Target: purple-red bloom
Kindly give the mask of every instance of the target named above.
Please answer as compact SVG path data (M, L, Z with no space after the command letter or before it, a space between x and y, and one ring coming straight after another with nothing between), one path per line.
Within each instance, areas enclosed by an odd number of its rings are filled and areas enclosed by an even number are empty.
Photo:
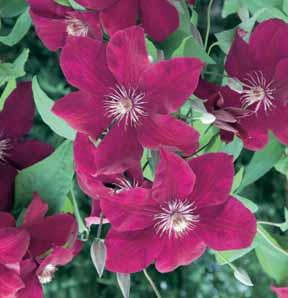
M231 187L233 179L233 160L229 155L222 153L206 154L186 162L175 154L165 151L161 151L159 164L156 170L155 180L152 189L138 188L121 192L112 198L101 200L101 207L112 226L106 238L107 254L107 269L114 272L130 273L142 270L149 265L154 262L158 271L163 272L171 271L181 265L187 265L202 255L207 247L217 250L241 249L250 246L256 232L256 220L252 213L237 200L230 196Z
M139 16L145 32L157 41L162 41L178 28L179 24L179 16L176 7L168 0L89 0L78 0L78 2L86 7L100 11L100 18L107 32L111 35L118 31L137 24Z
M13 217L8 213L2 212L0 210L0 278L0 294L1 298L13 298L17 292L25 286L20 276L20 263L27 251L29 244L29 234L25 231L15 227L15 221Z
M114 174L133 167L141 158L143 147L154 149L164 147L173 150L179 150L188 155L193 153L198 146L198 133L184 122L176 119L169 114L176 111L195 90L203 64L196 58L175 58L170 60L158 62L154 64L150 63L146 49L143 29L139 27L131 27L113 35L107 47L98 41L87 38L81 40L73 39L64 47L61 57L61 65L68 82L81 90L67 95L56 103L53 108L54 113L65 120L75 129L96 139L105 131L105 137L98 147L94 158L98 174Z
M38 36L42 40L46 47L52 51L55 51L65 45L66 41L69 36L83 37L87 36L101 40L102 38L102 33L98 13L94 12L76 11L72 9L58 4L53 0L28 0L30 7L30 13Z
M271 286L271 287L273 291L277 296L279 298L288 298L288 287L279 287Z
M42 201L38 195L34 195L33 199L24 215L23 222L21 229L28 232L30 236L30 243L27 254L21 263L20 273L25 285L16 295L17 298L30 298L32 297L39 298L43 297L42 284L50 282L53 278L58 266L62 266L70 262L79 252L81 248L81 244L76 240L78 231L76 221L72 215L68 214L58 214L44 217L48 210L48 205Z
M288 35L288 25L284 21L273 19L264 22L258 25L252 33L248 44L237 34L228 55L225 67L228 74L242 85L242 89L230 96L223 96L225 104L248 111L248 116L242 117L239 121L241 128L245 131L245 135L240 135L244 142L246 148L253 150L258 150L264 147L268 140L268 132L270 129L281 143L288 144L288 129L287 125L288 117L288 82L287 78L288 74L288 44L285 37Z
M23 138L30 130L32 128L34 116L34 107L31 84L29 83L20 83L6 101L3 109L0 113L0 188L0 210L9 210L12 206L14 191L14 181L17 171L29 166L39 161L49 155L53 150L51 146L35 140L28 140ZM17 112L15 112L15 107L17 108Z

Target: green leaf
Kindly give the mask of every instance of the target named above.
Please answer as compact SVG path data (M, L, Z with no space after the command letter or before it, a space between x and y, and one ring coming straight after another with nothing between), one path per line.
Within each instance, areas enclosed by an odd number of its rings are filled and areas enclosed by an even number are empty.
M214 251L217 263L220 265L225 265L234 261L244 256L253 250L253 247L251 246L249 247L244 249L236 250L230 250L224 251L218 252L220 251Z
M0 0L0 17L14 17L22 13L27 8L27 4L25 0Z
M64 6L72 7L71 6L71 5L69 1L70 0L53 0L58 4Z
M25 12L24 13L20 15L10 33L6 36L0 36L0 42L8 46L13 46L19 42L27 33L29 30L31 26L31 20L28 9L27 8Z
M237 12L241 7L243 5L241 0L225 0L224 3L222 13L222 17L225 18L229 15Z
M232 193L236 192L239 187L241 184L244 174L244 167L242 166L239 171L238 171L234 177L233 184L231 189L231 193Z
M10 80L10 82L9 80L3 91L0 98L0 111L2 111L4 107L6 100L10 95L16 88L17 87L15 78Z
M284 14L285 12L288 16L288 1L283 1L283 8Z
M49 204L49 209L53 212L63 210L67 195L72 186L74 173L73 160L73 154L72 143L69 141L64 141L55 151L55 152L45 159L23 170L17 175L15 185L15 203L16 207L22 207L28 204L30 201L34 192L36 192Z
M17 57L13 63L0 63L0 87L9 81L23 76L25 75L25 72L24 67L28 59L29 55L29 49L24 49L21 54Z
M232 43L233 42L236 30L235 28L227 30L215 34L215 36L218 42L219 46L224 53L227 54L228 54L229 51Z
M54 101L47 96L43 91L40 86L36 77L34 77L32 81L32 88L36 107L44 123L48 125L55 133L65 138L70 140L74 140L76 135L76 134L75 130L70 127L65 121L55 115L51 110L52 107L54 103Z
M280 284L287 281L288 277L288 254L268 232L262 227L258 225L257 234L254 243L255 247L255 251L260 264L265 272L278 283Z
M157 61L158 57L157 56L157 49L153 43L153 42L146 38L145 37L146 45L149 57L151 57L153 62Z
M288 209L286 208L284 208L284 212L285 222L284 221L281 225L280 223L280 228L282 232L286 232L288 229Z
M245 174L242 183L240 187L241 190L257 180L270 170L278 162L281 157L284 151L284 146L279 143L273 136L270 136L270 141L268 145L262 150L255 153L254 154L251 160L245 169Z
M228 154L233 155L234 162L237 158L238 158L241 153L241 152L243 148L243 143L241 139L237 137L234 137L233 141L227 144L223 142L222 141L222 145L220 151L222 151Z
M205 62L209 64L215 64L215 62L205 51L205 50L193 36L189 36L184 39L179 47L173 52L172 56L175 57L184 57L182 56L189 57L194 57L198 58L204 62Z

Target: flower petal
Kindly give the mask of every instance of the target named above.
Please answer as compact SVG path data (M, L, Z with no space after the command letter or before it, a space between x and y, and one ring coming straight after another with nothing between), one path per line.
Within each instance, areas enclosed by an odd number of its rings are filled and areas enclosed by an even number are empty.
M102 10L108 8L114 4L115 3L119 1L120 0L92 0L94 1L88 0L77 0L78 3L86 7L87 8L99 10Z
M30 166L42 160L48 156L53 152L53 148L51 145L35 140L25 140L27 141L17 143L13 149L13 150L9 156L9 160L12 165L16 168L21 170L22 169Z
M109 90L110 86L114 86L114 79L107 66L106 61L106 47L102 42L85 37L70 37L62 51L61 55L60 64L66 78L70 84L82 90L92 94L95 96L102 96L110 92Z
M0 229L7 227L12 227L16 226L16 224L15 220L11 214L7 212L4 212L0 211Z
M109 271L123 273L132 273L140 271L149 266L155 259L157 257L162 246L162 243L155 233L153 229L148 229L136 232L119 233L112 229L108 232L105 242L107 249L107 254L106 267Z
M0 113L0 117L1 137L5 137L16 138L28 133L31 128L32 128L34 116L34 106L32 92L31 83L20 83L17 87L8 98L5 102L4 108ZM15 112L15 107L17 108L17 112Z
M144 147L151 149L156 149L163 148L174 151L178 150L182 152L186 155L190 155L198 149L198 145L199 135L197 131L183 121L175 119L175 118L169 115L164 115L156 114L151 117L143 117L142 125L137 128L137 134L139 141L142 145Z
M242 249L250 246L256 233L256 219L252 213L244 205L231 196L230 199L224 204L216 207L204 208L200 211L200 223L197 232L199 236L206 244L209 247L216 250L225 250Z
M96 150L94 155L95 159L96 168L97 168L95 176L104 175L116 174L121 173L128 169L136 166L139 162L141 158L143 150L142 146L138 142L134 129L127 127L120 123L113 126L100 144ZM117 150L115 150L115 144L117 144Z
M288 287L281 287L271 286L271 288L275 294L276 294L278 298L287 298L288 296Z
M162 273L166 272L170 272L174 270L178 267L184 265L188 265L201 256L205 252L206 246L194 233L189 233L181 237L172 239L167 237L161 240L164 242L162 249L159 254L159 255L156 259L156 263L155 265L157 270Z
M168 151L161 150L160 155L160 160L157 166L154 182L152 189L152 195L154 199L160 202L164 202L173 198L185 199L189 195L191 194L194 188L195 182L195 175L189 166L188 163L175 154L167 152ZM177 175L174 174L177 173Z
M154 110L160 113L168 113L177 111L192 94L198 85L199 77L203 68L203 63L196 58L175 58L168 60L159 62L150 66L142 75L140 81L140 89L145 91L145 99Z
M13 203L14 191L14 186L15 178L17 174L17 172L15 168L7 164L1 164L0 162L0 190L1 188L0 195L0 210L5 211L9 211L11 208Z
M18 274L15 271L8 268L1 264L0 265L0 289L1 297L6 298L15 297L16 294L20 289L24 288L25 285Z
M134 88L138 87L138 82L141 74L149 65L149 61L145 43L144 34L144 30L140 27L135 26L118 32L114 34L109 43L107 49L107 55L108 65L110 70L114 75L119 83L124 85L127 88L134 87Z
M143 188L136 188L125 191L126 190L122 191L116 195L112 196L109 198L105 198L100 201L101 208L104 214L112 225L113 228L118 231L132 231L141 230L153 225L153 217L154 215L153 210L156 205L154 201L151 197L149 191Z
M196 176L196 181L195 185L194 190L190 199L196 202L197 208L200 208L208 206L218 205L228 200L232 185L234 176L234 172L233 159L230 155L223 153L209 153L189 160L189 164L192 170Z
M57 16L58 17L62 17L68 12L72 11L71 8L66 7L62 5L56 4L57 3L53 0L41 0L40 2L37 0L27 0L28 3L32 10L37 13L44 16L52 18Z
M105 28L109 34L111 36L120 30L127 28L136 24L138 12L139 5L138 4L138 0L118 0L114 5L103 11L100 14L101 19Z
M167 0L140 0L141 14L144 29L147 34L151 36L154 40L158 41L162 41L166 39L170 34L178 28L179 24L179 17L178 12L175 6ZM157 26L154 25L157 24Z
M5 264L10 264L17 263L21 261L24 255L25 255L29 245L29 236L27 232L23 230L18 229L16 228L8 227L6 228L0 229L0 263Z
M109 121L107 119L104 115L105 113L103 103L103 98L99 96L93 96L83 92L79 91L77 92L73 92L65 96L61 99L56 102L53 107L53 112L59 117L66 121L71 127L80 132L88 135L96 139L99 137L99 136L108 125Z

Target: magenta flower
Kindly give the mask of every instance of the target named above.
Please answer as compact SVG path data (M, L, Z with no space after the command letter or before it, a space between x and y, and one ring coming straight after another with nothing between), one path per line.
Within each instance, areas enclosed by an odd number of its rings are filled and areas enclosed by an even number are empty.
M288 33L288 25L283 21L274 19L266 21L258 25L252 33L248 44L237 34L227 59L225 67L229 75L233 78L237 79L242 85L243 89L238 92L238 96L230 99L231 105L234 101L235 108L241 106L243 110L251 112L249 117L243 117L240 122L241 126L246 132L247 136L243 138L246 148L254 150L258 150L264 147L268 140L268 131L271 130L281 143L288 144L288 130L287 126L288 108L287 102L288 98L288 82L287 78L288 60L288 43L284 41Z
M68 214L58 214L44 217L48 210L48 205L42 201L38 195L34 195L33 199L24 215L23 223L21 228L30 234L30 244L28 249L28 253L21 264L21 277L26 286L18 292L16 297L19 298L43 297L42 285L51 281L58 266L62 266L70 262L79 252L81 248L81 244L76 240L77 234L77 224L73 216Z
M106 238L107 252L107 269L114 272L130 273L142 270L155 261L157 271L164 272L171 271L181 265L187 265L202 255L207 247L217 250L241 249L250 246L256 232L256 220L252 213L237 200L229 195L233 179L233 161L231 157L223 153L206 154L186 162L175 154L165 151L161 151L159 163L156 172L155 180L151 190L141 188L120 192L116 197L101 201L101 207L112 226Z
M137 24L138 17L140 16L142 25L143 25L145 32L157 41L162 41L178 28L179 24L179 18L177 10L173 4L168 0L96 0L79 0L76 1L88 8L100 10L100 18L107 32L111 35L118 31Z
M17 171L29 166L39 161L49 155L53 150L51 146L35 140L28 140L23 138L29 131L32 128L34 116L34 106L31 85L30 83L20 83L16 89L6 101L3 109L0 113L0 179L0 210L9 210L12 206L14 191L14 181ZM15 107L18 107L16 114L15 112Z
M48 49L55 51L65 45L66 41L69 36L84 37L88 36L92 38L102 39L102 33L98 13L94 12L89 12L75 11L64 6L59 5L53 0L28 0L30 7L30 14L38 35Z
M198 59L190 58L177 58L152 64L149 61L146 49L143 30L139 27L132 27L113 35L107 47L98 41L85 38L81 40L73 39L63 48L61 59L61 65L68 82L81 90L69 94L57 102L53 108L54 113L65 120L75 129L96 139L108 128L111 128L98 147L94 158L98 175L118 173L134 166L140 159L142 154L142 146L154 149L164 147L173 150L179 150L188 155L193 153L198 145L198 133L185 123L174 118L168 114L176 111L195 90L203 64ZM113 149L117 143L117 150Z
M29 244L29 235L26 231L16 228L14 218L8 213L0 212L0 278L0 296L4 298L13 298L18 291L24 287L24 284L20 276L20 263L27 251Z
M288 288L286 287L277 287L273 286L271 287L273 291L277 296L279 298L288 298Z

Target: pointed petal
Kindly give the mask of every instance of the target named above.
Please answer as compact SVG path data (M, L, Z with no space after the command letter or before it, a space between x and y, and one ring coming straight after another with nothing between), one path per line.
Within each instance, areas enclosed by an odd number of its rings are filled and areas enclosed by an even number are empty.
M256 234L256 219L252 213L240 202L232 197L223 205L215 206L217 207L203 208L200 212L200 223L197 232L199 236L206 244L209 247L216 250L225 250L242 249L250 246Z
M114 4L115 3L119 1L120 0L92 0L94 1L88 0L77 0L77 2L87 8L98 10L102 10L108 8Z
M160 113L168 113L177 111L193 93L198 85L199 77L203 68L203 63L199 60L195 58L175 58L168 60L159 62L151 65L142 75L140 81L140 89L145 91L145 99L151 107L154 110Z
M27 226L31 225L34 223L35 223L44 218L44 217L48 211L48 204L43 201L38 194L34 194L32 202L31 202L26 211L24 215L23 222L24 225Z
M192 195L189 199L194 200L198 208L199 208L221 204L228 200L232 185L234 176L234 172L233 159L230 155L223 153L209 153L189 160L189 164L192 170L196 176L196 183Z
M73 92L65 96L61 99L56 102L53 107L53 112L59 117L66 121L71 127L80 132L88 135L96 139L99 137L99 136L108 125L109 121L107 119L104 115L105 114L102 97L95 96L79 91Z
M35 12L41 15L52 18L53 17L62 17L68 12L72 12L71 8L66 7L62 5L57 4L54 0L41 0L40 2L37 0L27 0L28 4L34 12Z
M107 56L108 64L109 68L116 78L119 83L124 85L127 88L134 87L134 88L138 87L138 82L141 74L149 65L149 61L145 43L144 34L144 30L140 27L134 26L125 30L117 32L111 39L108 45L107 50Z
M166 39L169 35L177 29L179 25L179 17L178 12L175 6L167 0L140 0L141 14L144 29L147 34L151 36L154 40L158 41L162 41ZM157 24L157 26L154 25Z
M11 214L9 213L0 211L0 229L7 227L11 227L16 226L16 224L15 220Z
M164 148L168 150L177 151L181 151L186 155L190 155L198 149L198 145L199 135L197 131L183 121L175 119L175 118L169 115L153 115L153 117L143 117L142 125L137 128L137 135L139 140L143 147L146 147L150 149L154 149Z

